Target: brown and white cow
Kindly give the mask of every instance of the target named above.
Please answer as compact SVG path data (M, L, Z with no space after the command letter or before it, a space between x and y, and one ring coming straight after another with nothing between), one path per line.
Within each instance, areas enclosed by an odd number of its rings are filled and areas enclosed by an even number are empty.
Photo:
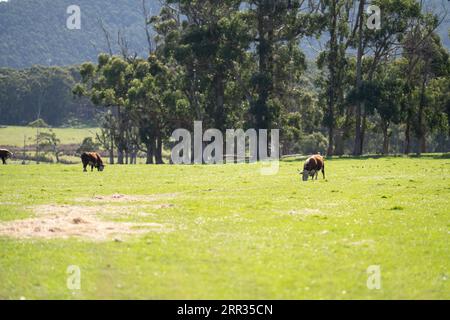
M2 162L5 166L6 163L6 160L12 157L13 155L13 153L6 149L0 149L0 157L2 161Z
M313 180L315 175L316 180L318 179L318 175L319 171L322 171L323 177L325 180L325 171L324 158L319 154L318 154L310 156L304 163L303 171L299 172L302 176L302 180L307 181L311 176Z
M86 172L87 170L86 168L89 164L91 167L91 171L93 171L94 167L98 169L98 171L103 171L105 166L99 154L95 152L86 152L81 155L81 157L83 165L83 171Z

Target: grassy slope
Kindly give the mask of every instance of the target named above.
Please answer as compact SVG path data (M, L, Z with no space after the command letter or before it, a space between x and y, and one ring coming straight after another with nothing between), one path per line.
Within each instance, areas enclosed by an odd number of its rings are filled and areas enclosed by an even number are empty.
M122 166L107 167L104 173L82 173L80 166L40 165L42 166L0 166L0 220L10 220L29 216L26 206L44 203L72 203L74 198L96 194L137 194L180 193L178 197L170 201L175 207L156 210L153 217L129 216L122 220L158 222L173 225L176 231L163 234L151 233L121 242L92 243L78 240L22 241L0 238L0 298L164 298L285 298L292 299L315 298L414 298L449 298L450 161L446 159L385 158L376 160L334 160L327 163L327 181L301 183L296 172L299 162L283 162L279 174L274 176L261 176L255 165L197 166ZM82 291L72 292L66 288L67 265L80 265L82 274ZM381 265L382 290L368 290L366 286L368 265Z
M5 127L7 128L0 127L0 147L5 146L11 146L22 147L24 142L24 134L27 138L27 144L34 144L33 140L36 135L36 129L29 127L11 126ZM55 128L53 130L61 141L61 144L81 144L82 140L86 137L95 137L95 132L99 129L95 128L85 128L81 129L67 128Z

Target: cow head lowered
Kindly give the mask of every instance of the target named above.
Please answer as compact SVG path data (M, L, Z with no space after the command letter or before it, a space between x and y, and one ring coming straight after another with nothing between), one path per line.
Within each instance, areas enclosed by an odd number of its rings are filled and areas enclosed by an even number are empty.
M313 180L314 179L314 175L317 181L319 171L322 171L323 175L324 180L325 179L324 158L318 154L310 157L306 160L304 164L303 171L299 172L302 176L302 180L307 181L311 176Z
M6 164L6 160L13 157L13 153L6 149L0 149L0 157L2 161L3 164Z
M303 171L300 171L299 169L299 173L302 177L303 182L304 181L308 181L308 180L310 176L314 178L314 176L316 172L316 171L313 170L303 169Z

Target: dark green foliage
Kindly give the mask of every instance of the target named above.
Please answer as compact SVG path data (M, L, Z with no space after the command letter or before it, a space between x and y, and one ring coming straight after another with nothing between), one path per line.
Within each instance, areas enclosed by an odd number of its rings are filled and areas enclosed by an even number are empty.
M95 111L87 99L76 100L73 98L72 89L79 77L77 68L47 67L36 66L31 68L22 70L6 69L0 69L0 124L19 125L25 125L39 118L41 118L50 125L55 126L59 126L63 125L67 122L77 119L85 123L93 120L93 115Z
M98 150L99 146L100 146L99 143L95 142L93 138L91 137L87 137L83 139L82 143L78 149L77 148L77 153L82 154L80 153L87 152L92 152Z
M37 143L39 147L39 150L44 152L44 154L49 153L53 154L55 157L57 163L59 163L60 159L59 158L61 152L58 149L60 142L55 133L50 129L49 131L39 132L38 136L36 137L37 139Z
M125 38L132 53L146 54L146 44L145 33L143 32L144 20L141 0L79 0L75 1L67 0L12 0L8 2L0 2L0 67L9 67L20 68L29 67L35 64L44 65L68 65L79 64L87 60L95 61L100 52L108 52L107 44L99 20L100 18L110 34L112 48L115 53L119 53L119 47L116 41L119 29ZM81 30L69 30L66 26L66 20L70 15L66 13L67 7L76 4L81 8ZM148 7L154 13L158 12L159 2L150 0Z

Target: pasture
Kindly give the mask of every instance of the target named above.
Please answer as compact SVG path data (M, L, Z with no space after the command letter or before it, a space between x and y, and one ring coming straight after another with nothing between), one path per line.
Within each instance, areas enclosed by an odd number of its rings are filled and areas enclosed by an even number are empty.
M326 161L327 180L301 182L297 172L303 161L290 160L281 162L279 174L272 176L261 176L257 165L187 166L107 166L104 172L83 173L81 165L9 165L0 167L0 299L84 299L88 298L109 299L346 299L448 299L450 295L450 159L431 155L420 158L336 159ZM373 265L379 266L381 271L381 289L367 288L367 268ZM81 273L80 290L67 288L67 268L71 265L79 266Z
M19 126L7 126L5 127L0 127L0 146L23 147L24 141L24 135L26 138L26 145L35 144L36 129L31 127ZM76 144L81 144L84 138L89 137L95 138L96 134L100 130L97 128L52 128L53 131L60 140L61 145ZM48 131L48 128L42 128L41 131Z

